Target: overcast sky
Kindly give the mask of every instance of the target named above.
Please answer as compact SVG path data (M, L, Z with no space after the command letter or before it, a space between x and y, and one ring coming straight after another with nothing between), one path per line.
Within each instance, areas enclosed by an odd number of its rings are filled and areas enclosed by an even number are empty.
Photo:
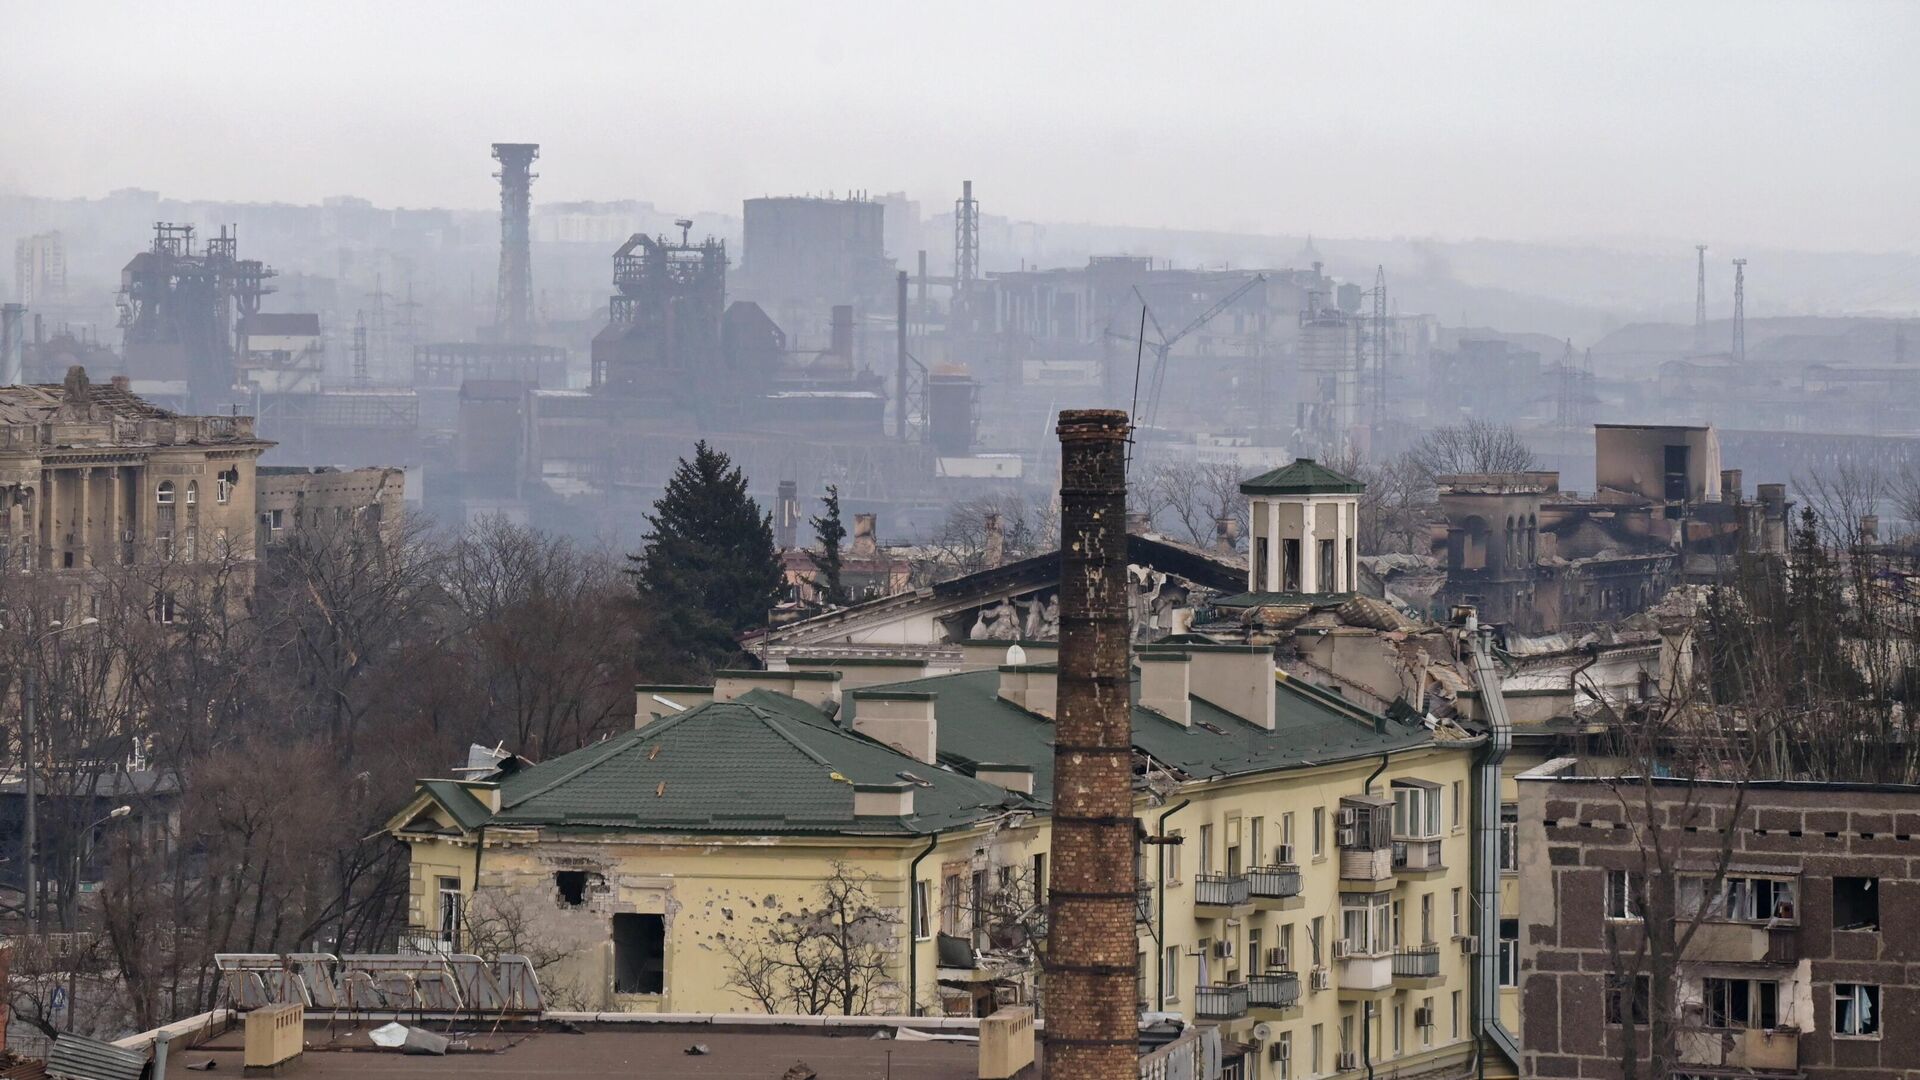
M0 190L86 196L135 185L172 196L304 202L350 193L384 204L485 207L493 198L488 142L537 140L544 148L535 200L643 198L671 211L737 210L742 196L904 188L929 206L949 203L970 176L987 212L1029 219L1353 236L1744 243L1826 250L1920 250L1920 4L1888 2L1248 4L993 3L482 2L0 2Z

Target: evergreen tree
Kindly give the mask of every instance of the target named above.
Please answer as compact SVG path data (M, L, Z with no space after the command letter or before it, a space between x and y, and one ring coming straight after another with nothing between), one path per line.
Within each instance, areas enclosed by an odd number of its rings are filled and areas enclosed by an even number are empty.
M651 608L662 631L661 639L650 643L659 653L650 667L654 674L673 673L682 677L705 674L739 656L738 633L763 623L778 594L782 574L773 544L771 520L748 495L746 480L726 455L699 441L693 461L682 459L647 520L652 528L640 553L629 556L640 600Z
M843 605L847 602L842 580L843 557L842 546L846 533L842 520L837 485L828 485L822 501L825 511L824 516L815 516L809 519L821 544L821 553L814 559L819 571L816 582L822 593L823 602L830 606Z

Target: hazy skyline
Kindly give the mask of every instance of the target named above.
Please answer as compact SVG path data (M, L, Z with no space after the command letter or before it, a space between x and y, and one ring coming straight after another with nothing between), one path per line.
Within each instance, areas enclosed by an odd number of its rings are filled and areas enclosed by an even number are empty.
M1465 5L1250 5L974 4L962 9L870 4L760 5L244 3L184 2L142 12L121 3L12 4L0 98L15 103L0 142L0 191L88 197L133 185L181 198L303 202L349 193L386 205L487 207L494 200L489 141L539 141L544 148L536 201L639 198L676 212L738 209L738 199L762 194L905 189L935 213L972 177L988 212L1012 218L1298 234L1614 242L1704 240L1820 250L1920 250L1920 152L1912 138L1920 7L1908 4Z

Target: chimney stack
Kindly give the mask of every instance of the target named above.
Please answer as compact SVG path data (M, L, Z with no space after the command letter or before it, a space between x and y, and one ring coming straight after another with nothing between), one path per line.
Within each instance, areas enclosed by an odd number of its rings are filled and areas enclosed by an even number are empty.
M1134 983L1136 939L1129 668L1129 626L1127 602L1126 467L1127 413L1116 410L1062 411L1057 430L1062 444L1059 708L1056 720L1053 796L1053 886L1049 898L1047 1072L1057 1080L1131 1080L1139 1074Z

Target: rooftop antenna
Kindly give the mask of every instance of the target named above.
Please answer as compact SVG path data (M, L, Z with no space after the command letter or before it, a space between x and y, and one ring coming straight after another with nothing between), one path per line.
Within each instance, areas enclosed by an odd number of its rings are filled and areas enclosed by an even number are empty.
M1732 260L1736 271L1734 290L1734 301L1732 343L1732 360L1737 365L1743 365L1746 359L1746 349L1744 329L1744 270L1747 260L1742 258Z

